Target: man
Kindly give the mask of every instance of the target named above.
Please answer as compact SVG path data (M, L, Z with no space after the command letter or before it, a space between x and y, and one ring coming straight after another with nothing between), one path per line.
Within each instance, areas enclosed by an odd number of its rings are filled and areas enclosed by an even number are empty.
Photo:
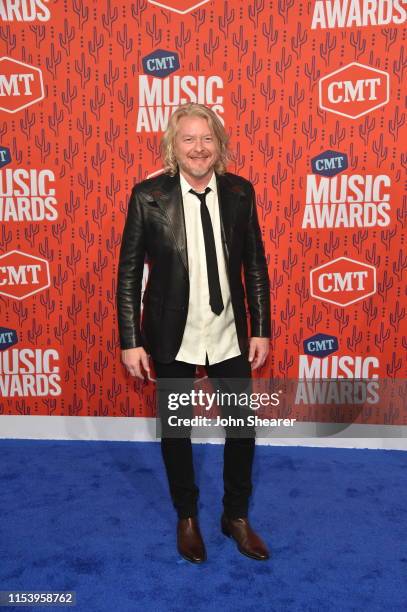
M191 103L179 107L171 117L162 141L163 156L166 169L164 174L141 182L134 187L130 198L119 259L117 302L122 361L130 374L143 379L146 373L150 375L149 354L158 379L193 379L196 365L204 365L209 377L246 379L251 377L251 371L264 364L269 350L270 322L269 279L257 216L254 189L250 182L225 170L229 158L227 134L215 113L203 105ZM267 547L251 527L247 517L249 498L252 490L251 473L255 444L254 437L231 437L227 433L224 450L224 512L221 519L222 532L236 541L240 552L254 559L263 560L269 557ZM190 435L182 438L169 437L165 428L160 441L173 503L178 513L177 542L179 553L189 561L198 563L206 560L206 552L197 517L198 488L195 483ZM145 256L150 260L149 277L143 300L143 316L140 326L140 304L142 276ZM242 279L242 269L244 274L246 294L250 314L251 336L249 342ZM159 400L160 417L164 409Z

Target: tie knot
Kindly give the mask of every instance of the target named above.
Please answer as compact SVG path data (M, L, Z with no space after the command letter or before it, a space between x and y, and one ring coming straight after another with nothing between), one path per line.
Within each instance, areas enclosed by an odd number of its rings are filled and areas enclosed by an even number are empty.
M201 202L205 202L206 196L211 190L211 188L210 187L206 187L205 191L203 193L199 193L195 191L192 189L190 189L190 193L191 193L197 196Z

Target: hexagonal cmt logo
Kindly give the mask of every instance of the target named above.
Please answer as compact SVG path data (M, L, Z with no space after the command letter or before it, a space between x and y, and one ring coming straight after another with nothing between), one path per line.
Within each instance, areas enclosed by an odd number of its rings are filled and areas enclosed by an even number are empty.
M47 260L16 250L14 250L0 256L0 295L16 299L21 300L45 289L50 286L49 264Z
M390 94L390 80L387 72L355 62L353 62L319 79L319 106L326 111L341 115L350 118L356 119L388 103Z
M311 289L311 294L314 298L343 307L350 305L366 298L376 292L376 269L371 265L344 257L340 257L318 267L311 271L310 279Z
M149 3L168 10L175 12L179 14L185 14L194 10L207 3L211 0L148 0Z
M14 113L44 99L44 89L41 69L5 56L0 58L0 110L10 113Z

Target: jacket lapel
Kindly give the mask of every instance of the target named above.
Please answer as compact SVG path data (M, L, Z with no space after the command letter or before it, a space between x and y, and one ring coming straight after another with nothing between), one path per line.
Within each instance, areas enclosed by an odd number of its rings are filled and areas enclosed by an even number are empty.
M169 221L175 242L184 266L188 273L188 265L187 242L184 212L179 174L179 172L172 177L166 174L165 180L156 191L152 193L155 200ZM242 193L241 189L233 184L227 176L216 174L216 177L220 214L222 241L225 249L226 259L228 263L233 236L235 216L239 198Z
M188 267L187 244L184 211L182 199L182 194L180 185L179 172L172 177L167 175L165 181L160 188L160 193L153 194L157 203L168 219L178 251L183 263L188 273Z

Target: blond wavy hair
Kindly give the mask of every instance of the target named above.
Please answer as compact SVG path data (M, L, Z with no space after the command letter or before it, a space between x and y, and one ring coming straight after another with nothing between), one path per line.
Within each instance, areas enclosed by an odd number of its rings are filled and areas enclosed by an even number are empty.
M212 110L202 104L194 103L188 103L178 107L169 119L168 126L162 137L160 145L161 153L164 163L166 173L174 176L178 170L178 164L175 156L174 145L178 122L181 118L186 116L199 117L206 119L218 143L219 155L218 159L214 167L215 172L222 174L226 173L227 164L232 158L232 154L229 148L229 138L220 120Z

